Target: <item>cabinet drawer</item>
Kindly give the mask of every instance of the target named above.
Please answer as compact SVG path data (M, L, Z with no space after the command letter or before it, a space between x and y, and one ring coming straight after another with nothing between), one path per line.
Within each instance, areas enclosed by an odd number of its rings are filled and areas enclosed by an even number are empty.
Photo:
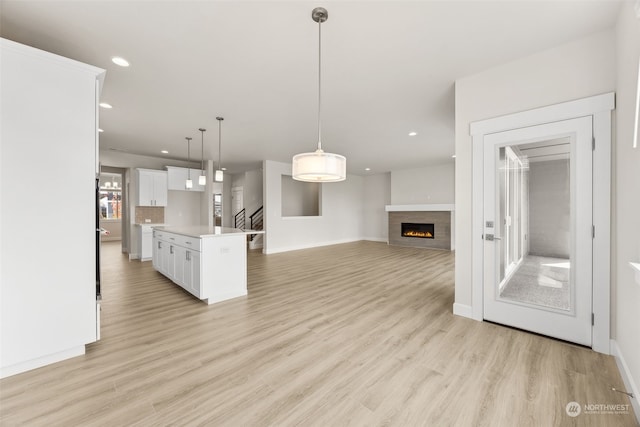
M180 246L184 247L188 249L200 252L201 250L200 244L202 239L194 237L179 235L171 235L171 237L175 237L175 243Z
M153 237L159 240L167 240L164 232L156 230L154 230L153 233Z

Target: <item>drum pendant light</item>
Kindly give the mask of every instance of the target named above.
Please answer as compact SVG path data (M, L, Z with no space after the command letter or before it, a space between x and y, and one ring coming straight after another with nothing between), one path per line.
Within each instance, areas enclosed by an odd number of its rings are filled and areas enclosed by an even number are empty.
M326 9L319 7L312 10L312 19L318 23L319 38L318 49L318 135L317 151L313 152L302 153L293 156L292 163L292 175L293 179L310 182L336 182L346 180L346 159L343 155L323 152L321 144L321 24L328 19L328 14Z
M201 171L198 182L199 185L202 186L206 185L206 175L204 169L204 147L204 132L207 130L203 128L198 128L201 133L202 138L201 139Z
M219 146L218 167L216 171L215 170L214 180L217 182L223 182L224 175L223 172L221 165L221 124L224 119L223 117L215 117L218 121L219 125Z
M193 187L193 183L191 179L190 173L190 169L188 166L187 180L186 178L185 187L186 189L190 189ZM187 140L188 146L188 163L190 163L190 141L193 139L190 137L186 137L185 139Z

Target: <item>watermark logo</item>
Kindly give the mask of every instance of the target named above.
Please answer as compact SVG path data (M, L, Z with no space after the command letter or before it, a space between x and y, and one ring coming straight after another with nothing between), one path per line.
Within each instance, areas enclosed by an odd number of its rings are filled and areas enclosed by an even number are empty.
M576 417L580 414L582 409L580 404L572 401L572 402L567 403L565 410L568 416L572 417Z
M590 415L610 415L629 414L629 404L620 404L588 403L580 404L574 401L570 401L565 408L566 414L571 417L576 417L581 414Z

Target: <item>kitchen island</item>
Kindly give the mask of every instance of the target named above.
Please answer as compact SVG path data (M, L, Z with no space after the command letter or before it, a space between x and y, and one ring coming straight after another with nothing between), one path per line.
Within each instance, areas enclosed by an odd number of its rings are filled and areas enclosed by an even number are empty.
M263 234L265 231L247 230L223 227L191 226L174 227L161 226L153 228L153 249L152 253L153 267L162 274L198 298L210 304L246 295L247 291L247 234Z

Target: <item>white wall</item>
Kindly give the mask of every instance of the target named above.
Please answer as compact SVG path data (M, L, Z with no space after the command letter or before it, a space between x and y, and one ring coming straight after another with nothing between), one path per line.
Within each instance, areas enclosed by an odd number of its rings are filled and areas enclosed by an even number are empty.
M183 226L188 225L201 224L201 204L202 192L196 192L173 190L168 190L168 200L164 215L165 223L171 226Z
M455 218L456 240L455 269L455 300L457 304L472 306L471 266L472 262L471 240L472 190L472 145L469 133L469 123L481 120L608 92L615 90L615 35L612 30L603 32L492 68L478 74L457 80L455 97L456 149L455 194L456 213Z
M416 169L391 171L391 204L395 205L414 204L450 204L454 203L454 195L455 163L453 162Z
M388 214L385 210L385 206L391 204L391 173L383 173L364 177L364 195L363 218L363 239L367 240L388 242Z
M614 163L614 191L612 259L612 282L615 293L612 297L613 307L612 334L617 344L619 354L626 362L628 375L634 383L636 399L631 399L635 404L636 415L640 420L640 406L638 402L640 382L640 284L635 283L633 273L627 262L631 261L640 262L640 147L633 150L632 145L636 88L638 76L638 63L640 56L640 19L636 18L632 2L624 2L621 8L617 23L616 44L617 64L616 99L616 139L613 159Z
M363 234L362 223L364 179L359 176L349 175L345 181L334 183L322 184L321 217L299 217L281 218L281 175L291 175L291 164L266 160L263 164L264 174L265 225L266 231L263 252L272 253L305 248L360 240Z

